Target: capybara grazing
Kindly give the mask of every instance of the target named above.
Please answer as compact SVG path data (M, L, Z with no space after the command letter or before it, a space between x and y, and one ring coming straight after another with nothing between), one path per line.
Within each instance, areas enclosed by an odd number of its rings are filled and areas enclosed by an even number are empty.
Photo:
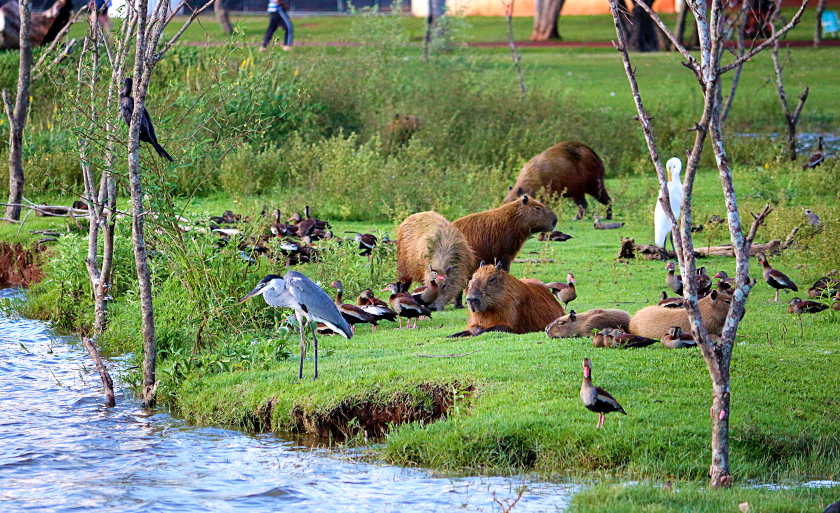
M546 286L535 280L518 280L502 268L501 263L495 266L486 265L479 268L471 278L466 295L467 306L470 311L467 330L450 335L452 337L475 336L487 331L511 332L519 334L543 330L556 317L563 314L563 308Z
M606 219L612 219L611 199L606 190L604 164L592 148L580 142L568 141L558 143L536 156L526 163L519 175L515 184L504 199L505 204L525 194L535 195L543 188L547 194L571 198L579 208L576 220L582 219L586 212L587 206L585 195L589 194L599 202L607 206Z
M591 337L594 331L599 331L608 328L628 329L630 321L630 314L621 310L614 310L594 309L578 314L573 309L566 315L562 315L551 322L545 329L546 335L551 338Z
M656 339L660 339L666 335L672 327L679 327L684 332L690 332L690 324L686 309L669 308L654 305L642 309L635 314L630 322L630 333ZM731 302L731 296L725 293L721 293L713 289L709 295L699 300L699 308L708 333L720 336Z
M451 224L464 234L475 255L475 260L471 271L475 271L482 261L489 263L501 263L504 270L509 271L511 263L527 239L533 234L541 232L552 231L557 222L557 217L552 210L525 194L516 201L504 204L500 207L483 212L472 214L455 221Z
M440 310L464 289L474 269L475 256L465 236L442 216L435 212L429 211L411 215L401 223L398 229L398 279L404 290L408 290L412 282L428 283L434 271L445 279L438 280L439 296L428 308Z
M396 113L394 118L386 125L383 139L387 145L393 148L407 144L416 131L422 126L423 120L416 116Z

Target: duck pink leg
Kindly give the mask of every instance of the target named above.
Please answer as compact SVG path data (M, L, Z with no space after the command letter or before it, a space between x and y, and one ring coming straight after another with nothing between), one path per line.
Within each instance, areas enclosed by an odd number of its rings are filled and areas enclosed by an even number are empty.
M400 315L399 320L399 325L398 329L402 329L402 318Z
M776 303L779 299L779 291L777 288L774 301L776 301Z

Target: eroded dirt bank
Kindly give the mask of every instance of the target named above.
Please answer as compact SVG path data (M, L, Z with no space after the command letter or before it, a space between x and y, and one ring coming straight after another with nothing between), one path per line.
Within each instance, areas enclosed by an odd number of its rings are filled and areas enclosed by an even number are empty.
M44 251L40 248L34 249L25 249L21 243L12 244L0 242L0 287L20 286L25 288L30 286L33 283L38 283L43 277L43 273L39 265L39 255Z

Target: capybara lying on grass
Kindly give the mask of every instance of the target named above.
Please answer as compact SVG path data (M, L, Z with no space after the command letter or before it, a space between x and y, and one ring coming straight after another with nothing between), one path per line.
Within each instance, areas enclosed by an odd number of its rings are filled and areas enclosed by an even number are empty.
M506 204L525 194L536 195L543 188L547 194L571 198L578 206L578 213L576 219L581 219L585 214L587 207L586 194L592 196L599 202L607 206L606 219L612 219L611 200L605 188L605 172L603 163L593 149L585 144L573 141L567 141L558 143L531 159L522 169L515 184L504 199Z
M573 309L566 315L557 318L546 327L546 335L551 338L591 337L594 331L600 331L607 328L616 328L627 330L630 323L630 314L621 310L614 310L594 309L578 314Z
M672 327L678 327L685 332L690 332L690 325L686 309L668 308L655 305L644 308L636 313L630 322L629 331L634 334L657 339L664 337ZM731 295L714 290L709 295L699 300L699 308L708 333L719 336L720 337L731 302Z
M404 290L408 290L412 282L427 283L432 275L433 270L446 279L437 281L440 290L439 296L429 308L440 310L457 296L465 287L474 269L474 254L465 236L442 216L435 212L429 211L411 215L402 222L397 231L398 241L398 279Z
M543 330L551 321L564 313L562 307L548 288L543 284L535 280L518 280L503 269L500 263L495 266L489 265L481 266L471 278L466 295L467 306L470 311L467 330L454 334L450 337L475 336L487 331L495 331L510 332L519 334Z

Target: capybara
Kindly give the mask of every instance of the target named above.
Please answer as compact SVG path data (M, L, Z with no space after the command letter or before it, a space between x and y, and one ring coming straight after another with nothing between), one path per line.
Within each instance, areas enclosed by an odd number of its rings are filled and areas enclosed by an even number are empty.
M655 305L644 308L636 313L630 322L630 332L642 336L659 339L665 336L672 327L679 327L684 332L690 332L690 325L688 315L685 309L663 307ZM730 294L722 293L715 289L707 296L699 300L699 308L708 333L720 336L731 302Z
M471 271L475 271L483 261L489 264L501 263L504 270L509 271L512 262L528 237L535 233L552 231L557 222L557 217L551 209L525 194L516 201L504 204L500 207L483 212L472 214L455 221L451 224L464 234L475 255L475 260Z
M394 118L385 126L384 142L393 149L399 146L406 144L423 123L422 118L415 116L396 113Z
M585 215L587 207L586 194L592 196L599 202L607 206L606 219L612 219L611 199L606 190L604 164L592 148L580 142L568 141L558 143L533 158L526 163L519 175L515 184L504 199L505 204L525 194L535 195L543 188L547 194L571 198L578 207L577 221Z
M573 309L566 315L558 317L545 328L546 334L549 338L591 337L594 331L598 331L608 328L618 328L627 331L630 321L630 314L621 310L614 310L594 309L578 314Z
M461 292L466 286L470 276L474 270L475 256L465 236L442 216L435 212L429 211L411 215L401 223L398 229L398 279L404 290L408 290L412 282L429 283L433 270L446 279L437 281L440 290L439 297L428 308L440 310Z
M519 334L543 330L553 319L564 313L563 308L545 285L532 279L518 280L502 268L501 263L495 266L486 265L479 268L471 278L466 295L467 306L470 311L467 330L453 334L452 337L475 336L487 331L495 331L510 332Z

